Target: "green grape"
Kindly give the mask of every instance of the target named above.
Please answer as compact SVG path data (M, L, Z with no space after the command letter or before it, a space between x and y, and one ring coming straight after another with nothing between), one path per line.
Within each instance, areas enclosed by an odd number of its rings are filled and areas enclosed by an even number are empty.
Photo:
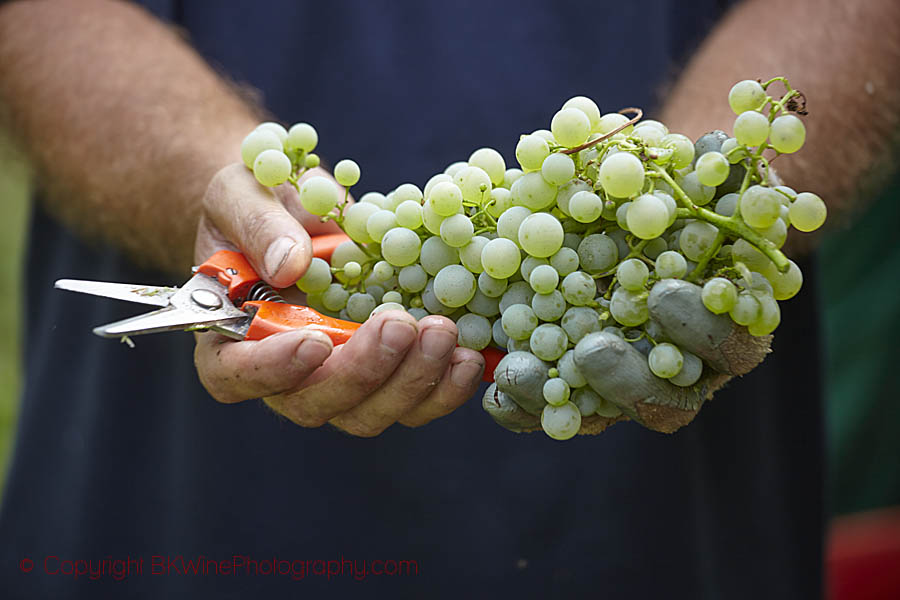
M576 250L569 247L564 246L549 258L549 263L558 273L560 277L564 277L578 269L579 265L579 258Z
M277 136L279 140L283 145L286 141L288 136L288 132L281 124L274 122L263 122L256 127L255 130L260 130L269 131Z
M788 259L789 265L789 269L784 274L774 269L767 276L773 288L773 295L776 300L786 300L791 298L799 292L802 286L803 280L802 272L794 261Z
M618 207L616 211L616 221L621 230L629 231L627 223L627 213L633 203L629 201L630 202L625 202Z
M559 378L565 380L571 388L581 388L586 386L587 382L576 366L574 359L574 350L567 350L559 360L557 366L559 373Z
M608 113L601 116L596 128L594 128L594 133L606 134L627 123L629 120L625 115L618 113ZM633 126L630 125L620 132L627 135L633 130Z
M334 167L333 174L337 182L341 185L348 188L356 184L360 178L360 169L358 165L355 161L349 159L345 159L338 162Z
M427 201L435 185L439 183L446 182L452 183L453 179L451 176L445 173L441 173L433 176L429 179L425 186L423 190L423 198Z
M578 246L577 253L579 257L581 267L590 274L606 272L617 263L619 254L617 246L614 240L605 234L592 234L585 237Z
M421 245L419 237L416 233L409 229L401 227L395 227L384 234L381 243L381 252L386 261L392 265L402 267L415 263L419 257Z
M394 290L391 290L384 293L381 299L382 303L390 303L388 302L397 303L402 303L403 299L402 294Z
M510 168L505 171L503 180L502 187L506 189L510 189L514 182L520 178L524 173L521 169L515 168Z
M318 135L315 129L310 125L306 123L296 123L289 129L287 138L285 142L285 147L289 149L310 153L316 146L318 142Z
M613 292L609 307L610 313L616 321L625 326L633 327L641 324L647 321L649 314L647 306L646 293L642 292L636 292L620 287Z
M581 271L575 271L564 278L560 288L563 295L567 302L575 306L584 306L592 302L597 293L595 281L587 274Z
M379 305L372 311L371 316L387 311L402 311L406 312L405 308L402 304L394 302L386 302Z
M588 118L590 123L591 131L596 131L599 126L601 118L601 114L599 109L595 102L589 98L584 96L576 96L568 99L560 108L573 108L581 110Z
M752 227L760 229L764 229L773 225L780 215L780 194L772 189L758 185L753 185L748 188L740 198L740 210L741 216L746 223Z
M733 216L739 200L739 195L736 193L730 193L722 196L715 205L715 213L728 217Z
M773 225L765 229L756 229L762 236L772 242L777 248L781 248L784 244L787 238L787 224L780 218L775 221ZM781 209L785 208L783 205Z
M575 306L567 310L564 314L561 321L561 326L566 333L571 343L576 344L585 336L591 333L600 331L601 329L598 313L592 308L581 306Z
M397 226L396 214L390 210L385 209L381 209L370 216L366 224L366 230L370 237L376 242L381 243L386 233Z
M359 199L358 204L367 203L371 204L380 208L384 208L386 197L382 194L378 192L367 192ZM346 211L345 216L346 218Z
M800 231L805 232L810 232L819 228L825 221L827 214L827 209L825 204L820 197L815 194L808 192L801 192L790 205L789 213L791 224Z
M300 200L303 208L312 214L322 216L330 212L337 204L339 200L339 196L338 189L330 179L320 176L315 176L306 180L301 187L299 193Z
M544 160L550 153L550 149L548 143L543 137L531 134L521 137L516 147L515 154L517 160L524 171L534 171L540 169Z
M452 178L462 169L468 166L468 163L463 161L458 161L451 164L445 169L444 174L446 174Z
M572 179L558 188L556 203L559 208L564 214L569 215L569 207L570 199L578 192L583 191L592 192L591 186L579 179Z
M651 371L658 377L668 379L679 374L683 367L684 359L681 350L673 344L664 342L656 345L650 351L648 357L648 364Z
M461 263L470 271L475 274L481 274L484 269L481 262L481 256L485 245L488 243L489 239L482 236L473 236L469 242L458 250Z
M420 264L411 264L400 269L398 276L398 285L405 291L411 293L416 293L422 291L426 286L428 279L428 275Z
M367 244L373 241L366 229L367 219L380 210L376 204L368 202L361 202L350 205L345 209L344 214L343 229L351 239L357 242Z
M431 314L435 314L447 316L455 312L456 308L446 306L438 300L434 292L434 280L432 277L428 282L421 295L422 300L425 307Z
M349 293L340 283L331 283L322 296L322 302L325 308L331 311L338 311L342 309L346 306L349 297Z
M548 379L544 384L542 390L543 397L547 403L553 406L561 406L569 401L570 393L570 389L568 383L557 376L556 378Z
M511 240L518 245L518 233L520 225L532 212L527 208L522 206L514 206L503 213L497 221L496 229L498 236Z
M702 360L695 355L685 350L681 350L682 356L682 366L679 372L667 380L680 387L687 387L696 383L702 374L703 366Z
M569 148L578 146L586 142L591 132L591 122L587 115L582 111L576 108L563 108L552 117L550 130L558 143Z
M491 277L487 272L482 271L478 278L478 286L480 291L490 298L499 298L506 290L508 286L508 283L506 279L499 279Z
M651 125L646 125L644 121L636 125L634 130L631 135L642 140L646 147L658 147L662 145L662 139L667 133L664 129Z
M768 335L774 331L780 323L780 309L778 303L770 294L760 293L755 294L761 308L759 318L748 325L748 330L751 335L758 336Z
M498 298L491 298L483 294L480 289L476 289L475 293L470 301L466 304L466 308L471 312L489 318L499 315L500 311Z
M548 294L555 290L559 282L559 275L555 269L549 265L539 265L532 270L529 276L528 280L533 290L538 294Z
M698 158L695 169L699 183L703 185L714 187L720 185L728 178L730 171L730 163L721 152L707 152Z
M529 254L536 257L549 257L556 253L562 246L564 235L563 227L559 220L549 213L535 213L526 217L521 223L518 229L518 241L520 246Z
M255 177L260 184L269 187L275 187L287 181L292 169L290 160L281 150L271 149L267 149L258 154L253 164L253 172Z
M354 261L350 261L345 264L343 268L343 274L349 279L355 279L359 277L361 273L361 266L358 262Z
M546 361L555 361L561 357L565 352L567 348L568 342L567 334L560 326L549 323L544 323L536 327L531 334L529 341L530 346L533 354L539 358Z
M672 166L677 169L681 169L690 165L693 161L695 153L694 143L687 136L677 133L673 133L662 136L661 143L664 148L669 148L673 150L671 161Z
M584 223L591 223L600 218L603 206L602 200L594 193L590 191L579 191L572 195L567 205L568 213L577 221Z
M721 147L721 152L726 158L730 164L736 164L742 160L749 157L747 150L742 146L739 143L736 138L728 138L723 143Z
M280 152L283 150L281 141L275 133L267 129L256 129L246 136L242 142L240 149L242 161L248 168L253 169L255 161L259 154L267 150L275 150Z
M456 265L459 261L459 254L456 248L450 247L439 237L429 237L422 245L420 255L420 262L425 271L430 275L434 276L443 268L450 265Z
M377 262L373 267L372 275L375 280L381 282L385 282L394 276L394 269L392 265L386 261L382 260Z
M690 199L693 202L699 206L703 206L709 203L715 197L715 187L705 185L700 182L696 171L692 171L683 176L676 176L676 182Z
M549 260L545 258L539 258L531 256L526 256L522 261L519 271L523 280L528 281L532 272L537 266L544 265L549 265Z
M661 253L656 259L655 264L655 269L657 276L661 279L671 278L680 279L686 274L687 268L687 263L683 255L677 252L669 250Z
M542 210L551 207L556 199L558 188L545 180L540 172L530 172L525 174L514 183L511 188L511 196L514 205L527 208L533 211Z
M767 273L774 269L773 263L761 252L754 246L742 239L738 239L734 244L732 248L732 257L735 262L741 262L750 270L762 273Z
M513 304L503 311L501 319L503 330L510 339L517 340L522 340L529 339L532 333L538 325L538 320L530 306L523 304Z
M562 294L558 290L554 289L547 293L536 293L531 300L531 307L535 314L540 320L550 322L558 320L564 315L566 308L566 303Z
M804 144L806 132L805 127L800 119L793 115L783 115L774 119L770 127L769 137L770 145L777 151L783 153L792 153L798 151Z
M440 229L442 240L449 245L456 248L460 248L466 245L473 239L474 227L470 219L464 214L457 214L446 218L442 221Z
M703 287L701 293L701 298L703 303L706 308L715 314L723 314L732 310L736 303L738 295L737 290L733 283L727 279L720 277L715 277L706 282Z
M367 293L360 293L358 292L351 295L347 301L346 308L348 316L354 321L363 322L367 320L369 316L376 306L376 302L373 296Z
M504 179L506 167L505 162L501 154L492 148L480 148L472 153L468 160L468 164L479 168L488 174L491 182L495 185L500 185Z
M735 113L739 115L747 111L759 109L766 98L766 93L759 82L752 80L744 80L735 84L730 91L728 97L728 101L731 108Z
M467 313L457 320L456 324L458 329L458 345L478 351L487 347L492 338L492 333L491 324L485 317L471 313Z
M492 187L491 177L485 171L478 167L472 166L467 166L459 171L454 177L454 181L459 187L462 193L463 201L482 204L484 200L490 194Z
M631 203L624 203L630 205L624 210L627 229L639 238L647 240L659 237L666 229L670 222L670 213L667 203L661 198L654 194L643 194Z
M572 179L575 173L575 165L572 159L568 155L560 153L552 153L542 162L541 173L543 179L552 185L559 186L567 182Z
M633 291L643 290L646 283L649 277L649 270L644 262L636 258L631 258L621 262L617 268L616 273L616 279L624 288Z
M321 258L313 258L308 268L304 274L296 283L297 287L302 291L308 294L317 294L325 292L332 281L332 276L329 264Z
M506 348L508 345L509 339L502 327L502 319L496 319L492 325L492 335L494 343L501 348Z
M568 440L576 435L581 426L581 415L577 406L570 402L568 402L563 405L558 407L547 404L542 411L541 422L542 428L547 435L552 438L561 441Z
M454 182L440 182L434 186L429 197L427 205L436 214L442 217L446 217L456 214L461 210L463 201L463 195L461 190Z
M396 221L399 226L414 230L418 228L423 224L422 211L422 205L417 202L410 200L406 200L398 205L395 211Z
M370 275L366 282L366 292L373 296L377 303L380 303L382 299L385 292L384 288L376 283L376 280Z
M619 152L606 158L601 164L599 172L599 181L605 191L612 196L619 198L627 198L637 194L641 191L644 181L644 168L640 160L635 156L627 152Z
M415 184L409 183L404 183L397 187L392 194L393 194L393 199L391 205L385 204L385 208L393 210L403 202L410 201L421 203L423 199L423 193Z
M481 258L483 268L487 274L496 279L507 279L518 271L521 258L519 248L512 240L501 237L490 241L483 247Z
M307 154L304 160L304 166L309 169L312 169L320 166L321 161L319 155L312 153Z
M431 202L429 201L424 204L422 208L422 216L423 224L426 230L435 236L439 236L440 232L440 226L445 217L439 215L433 211Z
M464 306L473 297L476 287L475 279L471 272L460 265L450 265L441 269L434 278L434 295L443 305L454 308Z
M733 321L739 325L747 326L759 319L761 312L761 305L755 296L749 292L741 292L738 296L735 304L729 313Z
M511 284L501 298L499 305L501 312L505 312L509 307L515 304L521 304L530 305L535 294L528 283L523 281L519 281Z
M487 212L496 219L506 211L513 206L512 195L509 189L498 187L491 190L489 203L487 206Z
M747 146L759 146L765 142L769 134L769 123L767 117L761 113L753 110L749 110L740 114L736 119L733 126L734 136L740 144Z
M679 238L680 247L685 257L693 261L698 261L703 255L712 245L716 238L719 230L714 226L704 221L693 221L685 226Z

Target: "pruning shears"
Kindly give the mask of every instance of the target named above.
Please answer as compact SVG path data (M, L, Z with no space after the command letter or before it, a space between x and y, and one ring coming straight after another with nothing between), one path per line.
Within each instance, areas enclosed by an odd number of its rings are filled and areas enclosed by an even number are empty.
M335 345L346 343L361 324L323 315L309 307L287 303L272 287L265 283L242 254L234 251L222 250L214 254L201 265L193 269L194 275L181 287L156 286L67 279L55 281L55 288L160 307L151 312L94 328L94 334L109 338L125 338L136 335L172 331L213 331L236 340L259 340L279 332L306 327L314 328L325 333ZM327 261L336 246L349 239L344 233L312 237L313 255ZM486 348L482 353L486 362L484 381L493 382L493 371L504 353L496 348Z

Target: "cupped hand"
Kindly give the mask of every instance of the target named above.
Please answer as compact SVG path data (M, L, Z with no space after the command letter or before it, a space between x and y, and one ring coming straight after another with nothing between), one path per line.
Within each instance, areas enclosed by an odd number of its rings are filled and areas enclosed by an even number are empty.
M418 321L404 311L385 311L364 322L347 343L337 347L320 331L302 329L276 334L259 341L235 341L215 333L197 333L195 363L201 383L214 398L227 404L262 397L268 406L300 426L317 427L328 422L354 435L374 437L396 422L415 427L450 413L466 401L476 389L485 365L482 356L475 351L456 347L457 331L453 321L434 315ZM333 222L325 223L302 209L296 190L288 183L271 190L258 184L250 171L238 163L224 168L215 175L206 190L195 249L198 264L220 249L241 250L264 280L278 289L290 286L305 272L312 258L311 236L339 231ZM323 171L313 171L309 175L328 175Z
M600 396L621 411L622 417L593 416L583 419L580 433L599 433L611 424L626 417L654 430L670 433L692 421L704 402L733 376L745 374L759 364L770 350L771 336L753 337L745 327L737 325L726 315L712 314L702 303L700 286L681 280L667 279L656 283L649 293L648 304L650 316L659 326L662 333L660 341L670 341L701 358L704 364L701 378L691 386L680 387L651 373L645 355L631 343L613 333L603 332L591 333L580 340L574 349L574 362L589 386ZM495 373L496 385L489 388L483 400L483 407L500 424L513 431L534 431L540 429L540 409L544 404L542 390L550 366L528 353L520 352L508 356Z

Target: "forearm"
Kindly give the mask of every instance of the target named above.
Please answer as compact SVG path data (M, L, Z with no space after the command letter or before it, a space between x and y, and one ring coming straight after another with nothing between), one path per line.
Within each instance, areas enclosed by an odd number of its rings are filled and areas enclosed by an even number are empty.
M675 130L696 137L717 127L731 133L734 117L725 98L732 85L740 79L787 76L792 85L807 95L809 115L803 118L807 128L807 144L796 154L779 157L773 164L786 183L800 191L815 191L826 201L832 220L838 220L879 188L893 171L892 150L897 148L900 116L900 87L896 78L900 70L900 4L894 0L872 0L864 2L845 2L838 0L749 0L732 10L701 46L666 99L661 119Z
M201 197L214 172L236 159L241 138L259 121L252 108L175 33L138 7L123 3L94 0L75 2L16 2L0 7L0 126L10 128L30 159L37 186L41 187L51 210L82 233L105 238L141 260L166 269L181 270L191 263Z

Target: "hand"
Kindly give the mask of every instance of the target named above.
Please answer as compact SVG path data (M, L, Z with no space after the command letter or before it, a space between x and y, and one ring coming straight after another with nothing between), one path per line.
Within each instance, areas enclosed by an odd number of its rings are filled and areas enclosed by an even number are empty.
M385 311L368 320L346 344L333 348L330 339L319 331L301 329L277 334L259 341L235 341L214 333L198 333L194 359L201 383L214 398L227 404L260 397L274 410L302 427L318 427L328 422L354 435L374 437L396 422L417 427L454 410L472 396L485 366L481 354L457 346L457 326L445 317L429 316L418 322L404 311ZM325 224L302 209L295 189L287 183L272 190L260 186L243 164L233 164L218 172L209 185L204 198L195 251L198 264L220 249L241 250L264 280L278 289L292 285L307 269L313 255L309 236L339 231L334 223Z
M714 315L703 306L700 286L680 280L668 279L655 284L648 299L649 316L658 324L666 339L703 359L705 371L693 386L680 387L653 375L643 354L633 344L611 333L598 332L587 335L576 346L574 352L575 365L595 392L630 418L651 429L671 433L693 420L705 400L733 376L747 373L760 363L769 351L772 336L754 337L744 327L736 325L727 315ZM514 353L498 366L495 376L497 385L489 388L483 400L483 407L500 424L514 431L533 431L540 428L540 410L544 404L542 390L549 366L529 353ZM585 417L579 433L598 433L622 417Z

